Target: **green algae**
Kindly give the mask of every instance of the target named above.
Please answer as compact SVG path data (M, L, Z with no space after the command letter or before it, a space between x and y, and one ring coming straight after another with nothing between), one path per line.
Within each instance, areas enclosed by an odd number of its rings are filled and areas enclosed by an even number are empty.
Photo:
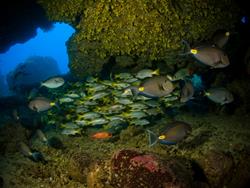
M57 150L46 146L34 139L32 147L42 152L47 160L49 161L49 165L43 165L39 163L35 163L25 158L13 148L8 150L4 155L1 155L1 174L8 186L17 187L15 186L24 187L28 185L35 187L46 187L65 186L76 187L87 186L86 181L86 177L78 173L72 174L72 169L75 169L74 161L72 165L72 156L78 159L79 154L83 153L90 157L92 162L89 162L90 166L81 167L80 173L84 168L88 172L94 168L91 164L97 161L104 163L109 160L113 153L119 149L136 148L141 151L154 153L166 159L170 157L178 158L178 157L193 161L205 168L207 166L202 166L210 151L222 152L232 157L233 162L236 166L242 163L244 153L249 146L250 133L247 128L247 122L250 120L248 116L241 117L220 115L220 116L212 114L204 116L198 116L194 117L189 114L181 114L175 118L179 120L185 121L191 124L193 130L190 136L180 143L172 146L163 145L158 143L153 147L148 147L148 139L146 131L128 128L127 133L124 133L121 140L113 141L92 140L89 136L71 137L63 135L59 135L66 147L66 150ZM157 133L169 122L173 121L168 118L164 118L149 129ZM4 135L1 140L1 144L6 144L9 140L14 139ZM45 133L50 137L60 134L52 130ZM7 147L14 147L12 144ZM79 178L84 178L80 182ZM3 135L4 130L1 130ZM126 137L125 135L130 135ZM104 175L99 175L103 177Z
M70 68L75 75L81 78L86 74L99 72L102 66L108 58L112 57L127 56L131 58L139 58L149 61L163 61L167 64L175 64L179 57L176 57L180 52L183 47L181 42L183 39L193 43L209 40L214 32L219 29L232 30L234 24L238 18L238 7L230 0L224 0L220 1L208 0L203 1L199 0L182 0L177 2L170 0L158 0L150 1L146 0L112 1L105 1L101 0L97 1L89 0L85 1L81 0L67 1L58 0L54 1L42 0L38 1L45 9L50 20L70 23L77 30L75 34L68 43L68 48L70 59Z

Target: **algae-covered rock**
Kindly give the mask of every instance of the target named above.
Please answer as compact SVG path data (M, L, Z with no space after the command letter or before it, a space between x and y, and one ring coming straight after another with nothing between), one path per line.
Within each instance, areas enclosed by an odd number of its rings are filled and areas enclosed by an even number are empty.
M99 161L97 162L91 166L91 170L88 174L87 179L87 187L90 188L114 188L114 187L110 185L109 181L110 169L110 162L108 161L103 161L101 162Z
M38 3L40 3L46 10L48 16L50 20L55 21L63 21L72 24L76 24L77 19L83 14L84 4L85 0L58 0L54 1L46 0L39 0Z
M69 165L70 167L68 168L69 174L72 178L78 181L83 183L86 182L86 177L89 170L89 165L90 167L91 161L92 161L90 156L86 153L82 152L74 152L70 154L71 158L70 156Z
M212 187L223 187L223 185L226 185L228 181L229 181L233 174L232 175L234 165L233 158L230 156L222 152L211 150L213 151L208 151L205 155L201 160L200 164L210 184L214 186Z
M176 55L180 50L182 46L181 41L184 39L190 42L196 42L206 40L211 37L216 30L223 28L228 30L232 29L237 17L237 8L232 0L212 1L214 0L183 0L179 1L165 0L150 1L146 0L110 1L105 1L101 0L95 1L91 0L85 1L81 0L67 1L58 0L54 1L42 0L38 1L45 9L50 19L54 21L62 21L70 23L77 29L76 33L68 44L68 49L70 56L71 64L71 68L76 75L81 75L83 70L94 71L96 73L95 68L99 69L103 62L98 60L114 56L129 56L133 58L144 58L147 60L163 60L168 64L175 63ZM88 68L81 68L84 66L88 66Z
M161 159L157 156L152 154L146 154L138 152L134 150L128 150L124 149L119 151L114 154L111 160L111 185L118 187L139 187L148 188L171 187L176 188L192 187L192 173L186 167L183 163L179 161L174 159L166 160L167 161Z
M23 142L28 142L28 139L27 139L30 132L26 129L20 124L11 123L7 123L5 126L0 129L0 155L4 155L3 156L9 153L13 153L18 151L17 145L22 141Z
M95 42L91 42L84 40L80 41L76 41L76 40L75 36L71 37L67 44L71 47L68 48L69 57L70 61L69 66L71 70L72 73L79 78L84 78L85 76L99 74L102 69L103 65L108 62L108 58L104 59L100 58L97 53L96 49L99 44ZM90 49L89 53L85 53L84 49Z
M88 175L88 188L100 187L111 188L128 187L132 188L134 187L141 188L139 187L148 188L161 188L166 187L181 188L185 188L192 187L192 172L187 166L186 162L176 159L172 159L164 160L155 154L145 153L130 149L122 149L115 152L110 160L107 160L100 163L96 163L91 169L92 169Z
M84 12L84 17L76 28L84 29L84 33L82 33L84 39L91 41L100 41L100 55L117 55L122 54L135 55L157 59L160 57L164 57L171 50L175 50L180 47L182 39L193 40L203 39L211 35L217 29L223 27L228 28L231 24L232 26L233 16L230 10L232 5L231 1L223 1L217 2L209 0L203 1L199 1L195 0L191 1L183 0L178 2L162 0L156 1L137 0L135 1L98 1L87 8ZM228 17L232 18L228 23ZM81 37L81 34L75 37Z
M230 183L228 187L230 188L239 187L248 187L250 184L250 170L249 172L250 167L250 163L249 159L250 155L250 151L248 151L241 155L241 159L237 165L234 169L233 174L233 176ZM249 147L248 149L250 149Z

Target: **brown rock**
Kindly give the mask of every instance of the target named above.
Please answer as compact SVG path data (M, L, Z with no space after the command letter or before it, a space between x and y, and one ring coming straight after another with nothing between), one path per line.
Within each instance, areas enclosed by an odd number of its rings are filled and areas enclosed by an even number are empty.
M211 151L210 151L201 159L204 160L200 162L200 164L210 184L214 186L212 187L223 187L228 181L232 176L232 172L234 164L232 157L222 152L213 150Z
M121 187L125 187L134 188L132 187L141 188L165 188L163 187L182 188L191 187L191 183L192 179L191 173L185 166L181 161L175 159L165 160L160 159L158 156L151 154L146 154L138 152L134 150L124 150L119 151L114 154L111 160L111 185L118 188Z

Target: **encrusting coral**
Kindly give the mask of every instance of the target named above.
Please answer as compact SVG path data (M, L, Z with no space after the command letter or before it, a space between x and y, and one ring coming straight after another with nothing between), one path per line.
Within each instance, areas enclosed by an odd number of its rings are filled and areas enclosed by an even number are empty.
M74 26L77 30L75 35L71 38L68 44L68 49L71 61L70 67L73 72L82 72L82 66L89 65L83 70L96 73L95 68L104 59L113 56L118 56L122 55L145 58L151 60L163 60L170 64L169 58L174 58L179 52L182 47L181 41L184 39L190 42L195 42L202 41L209 38L216 30L221 28L230 29L237 18L237 8L231 0L225 0L219 1L207 0L203 1L199 0L183 0L176 2L169 0L161 0L147 1L149 0L107 1L102 0L96 1L85 1L81 0L65 1L58 0L53 2L45 0L39 0L39 2L46 10L49 18L53 21L62 21L67 22ZM96 70L101 70L99 65ZM80 62L84 61L84 65Z

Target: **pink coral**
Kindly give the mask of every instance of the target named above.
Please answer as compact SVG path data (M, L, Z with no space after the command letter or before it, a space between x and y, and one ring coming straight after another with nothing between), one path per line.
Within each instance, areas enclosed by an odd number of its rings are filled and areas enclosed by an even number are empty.
M134 167L139 166L141 166L147 169L151 172L157 172L159 169L159 165L155 158L153 156L149 155L138 155L140 156L133 157L130 161L130 162Z

